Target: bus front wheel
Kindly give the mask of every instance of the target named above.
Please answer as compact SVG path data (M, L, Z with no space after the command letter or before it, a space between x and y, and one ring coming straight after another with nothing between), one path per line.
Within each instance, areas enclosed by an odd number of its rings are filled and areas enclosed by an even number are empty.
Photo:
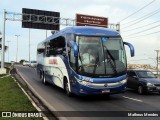
M64 88L67 95L67 96L71 97L72 95L72 94L69 90L69 85L67 80L65 80L64 83Z

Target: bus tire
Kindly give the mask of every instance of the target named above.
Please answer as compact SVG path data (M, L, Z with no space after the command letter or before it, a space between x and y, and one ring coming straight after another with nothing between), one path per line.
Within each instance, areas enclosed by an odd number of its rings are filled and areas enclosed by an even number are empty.
M64 83L64 88L65 92L67 95L67 96L71 97L72 95L72 94L69 90L69 85L67 80L65 78Z
M43 81L43 72L40 71L39 76L40 80Z
M47 85L47 83L44 73L42 73L42 83L45 85Z

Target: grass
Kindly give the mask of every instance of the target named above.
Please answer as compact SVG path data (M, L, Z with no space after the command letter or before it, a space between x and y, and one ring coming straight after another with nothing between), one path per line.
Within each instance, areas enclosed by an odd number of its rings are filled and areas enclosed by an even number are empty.
M27 112L31 111L31 112L35 111L35 112L37 111L33 106L29 100L19 87L16 82L15 82L11 76L7 76L9 77L0 78L0 112L5 111L9 111L14 112L19 111L24 112L22 111ZM42 118L24 118L22 119L24 120L42 120ZM12 120L14 119L17 120L18 118L13 118ZM4 118L4 120L8 119L6 118ZM2 120L2 118L0 118L0 120ZM23 118L19 118L20 119L21 119Z
M0 74L0 77L6 76L7 74ZM1 78L0 79L1 79Z

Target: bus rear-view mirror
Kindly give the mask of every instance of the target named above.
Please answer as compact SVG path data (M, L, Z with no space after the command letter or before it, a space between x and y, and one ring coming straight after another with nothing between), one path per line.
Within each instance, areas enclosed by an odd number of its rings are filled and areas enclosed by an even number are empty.
M74 50L74 57L78 57L78 47L77 43L73 41L69 41L69 43Z
M133 45L127 42L123 42L123 44L128 46L130 48L130 52L132 58L133 56L134 58L135 52Z

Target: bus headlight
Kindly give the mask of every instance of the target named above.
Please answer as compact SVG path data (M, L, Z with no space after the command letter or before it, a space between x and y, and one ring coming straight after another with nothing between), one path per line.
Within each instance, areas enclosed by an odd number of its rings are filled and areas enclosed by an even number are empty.
M91 85L91 83L87 81L83 80L81 80L75 77L78 83L82 84L83 85L88 85L86 86Z
M92 83L82 80L78 82L81 84L86 85L87 85L87 86L91 84Z
M122 84L124 84L128 81L125 79L119 82Z

